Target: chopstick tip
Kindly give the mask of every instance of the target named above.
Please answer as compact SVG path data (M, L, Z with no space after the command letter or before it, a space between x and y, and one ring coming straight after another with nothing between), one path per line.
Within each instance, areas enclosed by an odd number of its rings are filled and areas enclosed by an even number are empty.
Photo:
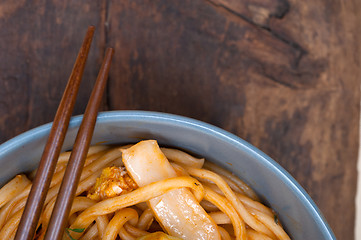
M115 48L108 47L106 51L106 54L113 54L115 50L113 49Z
M88 32L93 34L95 30L95 26L91 25L89 26L88 27L88 31L87 29Z

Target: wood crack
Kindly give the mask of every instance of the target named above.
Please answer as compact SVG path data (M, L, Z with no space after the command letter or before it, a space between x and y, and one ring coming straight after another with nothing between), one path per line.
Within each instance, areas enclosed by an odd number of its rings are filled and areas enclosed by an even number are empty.
M101 18L102 38L103 40L101 44L102 56L104 56L106 48L109 47L109 14L110 0L103 0L102 4ZM111 108L111 98L110 87L111 75L109 75L108 78L105 89L105 100L103 106L104 110L110 110Z
M109 42L109 12L110 0L105 0L106 4L105 9L105 20L106 20L104 24L105 32L104 30L105 40L105 46L108 46ZM111 98L110 87L111 75L109 75L108 78L105 91L106 105L107 110L110 110L111 108Z
M300 53L291 64L292 68L297 68L303 56L307 55L307 51L303 48L296 42L289 39L283 37L268 26L268 24L261 24L254 21L249 17L236 11L233 9L219 2L215 2L218 0L204 0L211 5L216 8L221 8L225 10L229 13L245 21L255 27L261 28L269 33L276 39L288 45ZM282 4L278 6L276 11L268 16L270 18L274 17L275 18L281 19L285 17L291 8L287 0L281 0Z
M305 49L301 47L298 43L287 39L283 37L279 34L268 27L260 27L262 28L270 33L272 36L288 45L299 52L299 55L295 57L295 61L291 63L291 65L293 68L297 68L303 56L307 55L308 53Z

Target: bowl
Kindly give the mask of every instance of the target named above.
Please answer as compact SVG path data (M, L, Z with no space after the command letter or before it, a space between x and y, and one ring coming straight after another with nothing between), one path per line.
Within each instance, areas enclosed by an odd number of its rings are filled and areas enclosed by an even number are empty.
M286 231L293 240L310 239L327 240L336 239L330 228L314 202L300 185L296 182L294 178L277 163L257 148L236 136L219 128L203 122L188 118L171 114L142 111L112 111L99 113L91 144L104 143L122 143L137 142L144 139L156 139L160 145L166 145L183 149L193 154L202 156L239 176L243 180L251 186L267 204L277 212ZM36 168L39 161L51 127L51 122L28 131L0 145L0 184L2 185L18 173L31 171ZM83 116L76 116L71 119L68 132L62 150L70 150Z

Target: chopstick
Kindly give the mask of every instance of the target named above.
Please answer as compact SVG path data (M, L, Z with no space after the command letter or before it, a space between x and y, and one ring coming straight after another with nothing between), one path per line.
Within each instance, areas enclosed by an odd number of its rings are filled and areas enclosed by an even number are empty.
M106 84L111 61L114 50L112 48L108 48L102 66L98 75L96 83L93 90L89 101L80 127L76 138L73 150L70 157L58 195L44 239L47 240L59 240L63 237L65 226L67 223L68 217L75 195L78 184L92 137L96 121L98 111L101 101L104 89Z
M37 172L22 216L16 233L15 240L32 240L36 230L37 225L44 203L52 177L54 173L56 165L68 127L70 118L71 117L82 76L94 33L95 27L91 25L88 29L77 57L56 114L53 123Z

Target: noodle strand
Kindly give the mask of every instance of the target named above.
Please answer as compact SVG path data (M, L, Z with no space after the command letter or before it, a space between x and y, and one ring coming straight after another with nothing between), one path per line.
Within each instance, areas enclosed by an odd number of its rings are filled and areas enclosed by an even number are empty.
M127 240L134 240L148 235L155 231L163 231L161 221L150 202L156 201L159 196L178 191L183 188L190 188L189 194L197 200L215 224L215 232L218 228L222 240L291 240L280 224L276 219L273 210L262 204L253 190L245 183L230 172L202 158L197 158L181 150L161 147L161 150L170 162L170 166L174 169L176 177L154 182L141 187L135 186L130 192L123 191L123 175L114 177L109 169L103 180L100 176L105 168L114 166L123 171L122 153L118 150L128 148L133 145L118 146L114 147L98 145L90 147L80 179L68 219L68 226L66 231L75 239L84 240L114 240L118 239ZM0 189L0 239L14 239L19 222L32 184L30 176L36 173L33 171L28 178L24 175L17 175ZM34 240L43 240L59 189L71 152L63 152L59 157L55 173L52 179L37 228L37 232ZM102 181L106 181L100 191L120 191L119 195L98 202L85 196L92 187L96 188ZM185 194L178 193L162 204L172 207L172 200ZM79 232L71 229L85 229ZM175 210L171 214L177 214ZM177 209L179 205L175 205Z
M175 178L171 178L149 184L143 187L137 189L129 193L105 200L98 203L89 208L79 215L75 222L71 226L72 229L77 228L87 228L95 219L97 215L103 215L114 212L120 209L131 206L138 203L147 201L153 198L161 195L173 189L184 187L192 188L197 195L195 197L199 200L203 198L204 194L204 190L202 185L195 179L190 177L177 177ZM81 233L79 233L77 237L81 236Z

